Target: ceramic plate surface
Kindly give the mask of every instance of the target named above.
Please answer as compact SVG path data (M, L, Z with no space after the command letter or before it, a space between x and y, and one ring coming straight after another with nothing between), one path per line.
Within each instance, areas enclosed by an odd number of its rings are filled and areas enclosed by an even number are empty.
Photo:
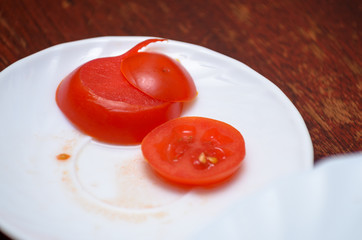
M0 187L0 228L12 237L23 239L134 239L140 238L155 239L186 239L205 226L226 209L237 201L262 189L278 179L311 168L313 164L313 152L311 140L304 122L297 110L284 94L272 83L242 63L223 55L202 47L172 40L149 45L144 51L154 51L163 53L180 60L193 77L199 93L197 99L185 108L182 116L202 116L217 119L231 124L243 134L246 142L246 157L241 168L227 183L210 187L183 187L171 185L156 176L144 160L139 146L126 147L102 144L77 131L65 118L55 103L55 91L61 80L78 66L94 58L120 55L146 37L102 37L57 45L16 62L0 73ZM66 153L72 157L65 161L57 161L57 154Z

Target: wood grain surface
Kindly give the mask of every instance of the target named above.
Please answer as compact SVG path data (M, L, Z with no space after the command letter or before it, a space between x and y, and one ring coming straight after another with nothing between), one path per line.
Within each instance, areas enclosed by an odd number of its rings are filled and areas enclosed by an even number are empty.
M290 99L300 112L305 121L313 141L315 162L329 155L353 152L362 150L361 137L362 46L361 39L362 27L362 1L354 0L317 1L311 0L280 0L276 1L256 0L239 1L235 0L182 0L178 1L140 0L127 1L107 0L0 0L0 71L18 60L56 44L77 40L101 36L156 36L201 45L241 61L255 70L277 85Z

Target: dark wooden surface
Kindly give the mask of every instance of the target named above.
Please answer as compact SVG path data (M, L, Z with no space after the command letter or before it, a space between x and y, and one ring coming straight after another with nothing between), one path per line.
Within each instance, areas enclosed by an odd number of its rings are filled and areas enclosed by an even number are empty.
M357 0L320 1L308 0L280 0L276 1L256 0L239 1L235 0L182 0L178 1L138 0L131 1L103 0L0 0L0 71L16 61L36 52L59 43L100 36L149 36L162 37L192 43L206 47L234 58L246 64L276 84L291 100L300 112L306 123L313 141L315 162L328 155L353 152L362 150L361 138L362 46L361 40L362 28L362 2Z

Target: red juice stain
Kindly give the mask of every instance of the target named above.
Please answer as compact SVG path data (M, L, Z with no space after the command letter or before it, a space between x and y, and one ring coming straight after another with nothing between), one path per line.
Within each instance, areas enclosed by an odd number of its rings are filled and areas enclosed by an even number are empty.
M66 160L70 158L70 155L65 153L60 153L62 154L58 154L56 157L57 159L62 161Z

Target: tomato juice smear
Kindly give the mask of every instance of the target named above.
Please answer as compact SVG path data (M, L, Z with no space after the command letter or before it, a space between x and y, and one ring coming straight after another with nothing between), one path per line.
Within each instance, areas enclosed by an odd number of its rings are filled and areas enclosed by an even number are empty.
M69 154L65 153L60 153L62 154L58 154L56 157L57 159L63 161L68 160L71 156Z

